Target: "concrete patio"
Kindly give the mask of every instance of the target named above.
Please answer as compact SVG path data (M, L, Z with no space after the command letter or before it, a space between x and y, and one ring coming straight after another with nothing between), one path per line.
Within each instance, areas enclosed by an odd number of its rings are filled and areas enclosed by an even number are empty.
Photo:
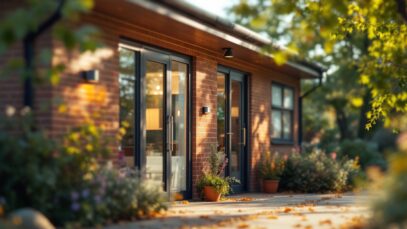
M369 216L368 206L369 198L366 194L356 194L348 193L346 194L279 194L275 195L257 194L233 195L226 200L221 202L189 202L185 201L172 203L167 214L158 218L110 226L105 228L112 229L139 228L151 229L166 228L276 228L280 229L287 228L302 228L306 229L317 228L345 228L345 225L353 224L358 224Z

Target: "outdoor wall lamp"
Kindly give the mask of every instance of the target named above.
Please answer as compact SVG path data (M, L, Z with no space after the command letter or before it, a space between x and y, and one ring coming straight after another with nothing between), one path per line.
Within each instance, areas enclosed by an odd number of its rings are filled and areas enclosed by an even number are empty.
M81 77L87 82L91 83L95 83L99 81L99 71L97 70L90 70L86 71L82 71L81 73Z
M202 112L203 114L207 114L210 113L210 107L206 106L202 107Z
M224 57L227 58L233 58L234 56L233 55L232 48L223 48L224 53Z

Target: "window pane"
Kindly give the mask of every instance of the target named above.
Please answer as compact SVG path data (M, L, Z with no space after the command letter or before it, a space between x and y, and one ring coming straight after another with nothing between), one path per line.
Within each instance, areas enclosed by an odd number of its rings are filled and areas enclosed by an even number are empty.
M293 90L288 88L284 88L284 108L292 109L293 107Z
M271 137L274 138L281 138L282 133L281 112L282 111L277 110L273 110L272 113L272 130Z
M272 105L274 106L281 107L282 105L282 88L279 86L273 85L272 88Z
M188 66L189 65L175 61L171 62L172 69L171 73L172 77L172 115L174 119L173 132L173 150L171 157L171 169L172 173L171 180L171 190L176 192L185 191L187 190L187 175L186 171L187 159L187 134L186 130L187 122L187 82Z
M241 162L242 154L241 139L242 129L241 122L242 116L241 118L242 109L241 105L242 97L242 82L237 81L235 80L231 80L231 92L230 123L230 129L232 134L231 139L231 148L229 162L229 168L230 176L236 178L240 180L242 179L241 174Z
M223 151L224 153L225 147L225 105L226 101L225 86L225 74L221 73L218 73L217 76L217 145L218 143L217 150L219 151Z
M134 166L134 149L135 145L134 140L134 118L135 106L134 108L135 100L134 96L135 78L135 55L134 51L129 50L122 48L119 51L119 74L120 96L120 124L121 128L124 128L125 132L121 142L121 151L123 155L125 161L128 166Z
M146 171L147 177L161 184L163 180L163 143L164 133L163 129L164 101L164 93L165 65L163 64L151 61L147 61L146 65L145 86L146 93L145 100L145 104L146 108L145 113L146 143L145 147L146 161Z
M292 112L286 111L284 112L283 113L283 139L287 140L291 140L292 138L292 122L291 124L292 118L291 119Z

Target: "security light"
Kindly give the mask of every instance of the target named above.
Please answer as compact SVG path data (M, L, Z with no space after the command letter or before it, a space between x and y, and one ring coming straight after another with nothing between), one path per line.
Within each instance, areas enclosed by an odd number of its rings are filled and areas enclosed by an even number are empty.
M224 57L227 58L233 58L234 56L233 55L232 48L223 48L224 52Z

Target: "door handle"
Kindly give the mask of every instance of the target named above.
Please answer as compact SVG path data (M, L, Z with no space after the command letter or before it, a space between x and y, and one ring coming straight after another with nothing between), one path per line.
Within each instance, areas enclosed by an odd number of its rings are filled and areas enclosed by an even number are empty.
M172 153L174 150L174 118L171 114L170 118L171 116L170 122L171 120L170 124L171 128L171 134L170 132L171 140L171 146L170 148Z
M243 144L245 147L246 143L246 128L242 128L243 136Z
M172 115L168 115L167 122L167 141L168 149L171 153L173 150L173 117Z

